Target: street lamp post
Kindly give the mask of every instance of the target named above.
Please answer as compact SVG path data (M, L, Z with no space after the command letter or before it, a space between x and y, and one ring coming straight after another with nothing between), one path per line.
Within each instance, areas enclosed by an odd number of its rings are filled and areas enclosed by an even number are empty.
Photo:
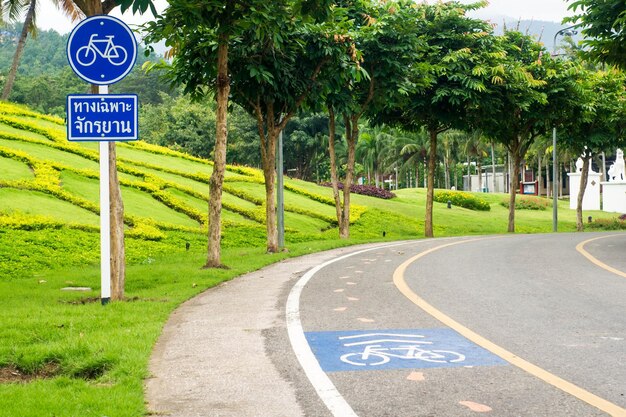
M557 187L558 183L557 178L557 157L556 138L557 140L556 126L553 127L553 190L553 232L558 232L558 205L557 207L558 199L558 194ZM571 26L562 29L556 32L554 36L553 43L553 55L556 59L557 55L557 37L560 35L570 36L578 34L576 33L578 32L572 29L576 26Z

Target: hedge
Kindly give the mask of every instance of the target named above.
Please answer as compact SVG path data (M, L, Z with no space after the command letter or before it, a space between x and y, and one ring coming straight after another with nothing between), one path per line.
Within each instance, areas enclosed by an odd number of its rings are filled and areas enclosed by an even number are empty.
M434 192L434 201L441 203L451 202L452 205L461 207L477 211L490 211L490 207L489 203L467 192L446 190L444 191L438 190Z

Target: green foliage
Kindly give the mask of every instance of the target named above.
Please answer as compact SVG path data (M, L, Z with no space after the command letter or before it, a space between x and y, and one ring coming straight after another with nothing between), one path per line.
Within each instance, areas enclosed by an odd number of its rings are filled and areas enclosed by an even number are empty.
M585 227L592 230L606 231L621 230L626 230L626 221L618 217L612 218L599 218L595 219L590 223L586 223Z
M207 158L211 157L212 152L215 142L215 114L208 100L201 102L193 102L187 97L182 96L175 99L161 93L162 105L143 105L140 117L140 130L144 139L149 142L193 155L198 157Z
M584 47L583 53L594 60L619 66L626 70L626 20L625 16L626 6L622 0L567 0L572 3L568 8L577 14L565 19L565 22L575 23L580 27L585 38L582 42Z
M68 66L66 52L66 48L68 35L61 35L57 32L53 30L38 30L36 39L29 39L25 46L18 72L18 78L25 77L35 77L44 74L52 74ZM13 37L7 36L0 37L0 73L7 73L11 65L17 41L22 30L22 23L7 24L2 30L13 34Z
M453 1L444 3L429 4L425 3L419 4L416 11L419 17L416 21L415 34L423 40L424 44L413 53L415 64L411 67L410 82L395 106L382 106L382 112L377 109L373 110L371 116L376 121L396 125L408 130L416 131L423 127L439 132L456 125L464 129L467 125L465 114L469 108L478 105L491 85L491 73L499 52L491 27L485 21L468 17L467 12L480 4L466 5Z
M483 211L488 211L492 208L486 201L466 192L458 191L436 190L434 194L434 201L445 204L450 201L452 205L474 210Z
M33 109L43 113L54 114L61 117L65 117L66 95L89 92L89 85L76 76L67 64L66 49L68 34L62 35L52 30L39 30L37 37L28 39L18 68L18 74L10 98L12 102L27 104ZM174 95L178 93L169 89L164 83L160 82L158 72L147 75L141 71L141 65L147 60L140 46L137 63L133 70L125 79L111 87L111 93L139 93L141 104L149 104L159 103L161 99L159 93ZM0 89L4 83L4 77L8 72L13 59L15 48L21 29L21 24L8 24L3 30L15 36L0 35Z
M515 210L539 210L543 211L552 205L551 201L545 198L526 196L521 195L516 198L515 203ZM505 199L500 202L500 205L508 209L509 207L509 200Z
M623 147L625 143L623 134L625 125L623 121L626 116L626 93L623 88L626 76L621 70L611 69L607 71L587 71L580 64L572 67L568 74L576 83L576 87L569 95L571 103L568 107L568 116L562 125L562 132L559 132L560 141L575 155L588 154L597 154L613 147Z

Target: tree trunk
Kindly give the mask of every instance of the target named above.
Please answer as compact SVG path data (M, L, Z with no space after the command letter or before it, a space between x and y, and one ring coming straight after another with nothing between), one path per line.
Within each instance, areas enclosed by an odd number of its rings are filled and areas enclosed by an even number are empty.
M216 138L214 150L214 158L213 171L210 179L209 188L210 192L207 261L204 268L222 267L221 258L221 226L222 192L226 161L227 134L228 99L230 91L230 81L228 73L228 34L221 33L219 38L218 53L217 100L216 123Z
M263 173L265 182L266 200L266 216L267 250L268 253L276 253L279 251L275 191L276 167L276 145L278 134L282 128L281 124L284 120L277 126L275 122L275 115L272 102L267 103L265 117L259 99L255 107L255 113L257 120L257 126L260 139L261 156Z
M467 169L468 185L468 189L465 191L472 191L472 186L471 188L472 183L471 172L471 160L469 156L467 156Z
M414 186L415 188L419 188L419 165L420 164L416 163L415 172L415 179Z
M268 151L268 160L263 169L265 181L266 199L266 220L267 242L267 253L276 253L279 251L278 242L277 215L276 211L275 190L276 171L275 166L276 151L275 150L276 146L277 132L273 131L268 133L267 141Z
M491 144L491 150L492 170L492 190L491 190L494 194L497 190L496 189L496 168L495 155L493 141Z
M482 192L483 188L482 169L481 161L480 157L478 158L477 159L477 165L478 185L478 192Z
M110 220L111 265L111 301L119 301L124 299L125 283L125 252L124 229L124 207L117 173L116 162L116 142L109 142L109 170Z
M558 163L557 178L558 176L558 195L557 193L558 198L562 198L563 196L563 179L561 165L562 164Z
M6 79L1 98L1 100L8 100L17 74L17 71L25 45L28 34L29 28L32 25L36 8L36 0L31 0L25 19L23 26L13 59L11 67Z
M267 243L267 253L275 253L279 252L278 243L277 216L276 212L275 189L276 170L275 166L276 152L276 143L278 132L272 127L267 129L267 133L261 141L261 145L263 149L262 156L264 178L265 182L266 200L266 221Z
M450 176L449 165L448 154L448 150L446 150L446 154L444 158L444 188L446 189L450 189Z
M579 191L577 199L577 206L576 210L577 222L577 231L581 232L584 231L583 214L583 209L582 209L584 194L587 186L589 169L590 165L591 155L588 156L585 152L583 159L583 165L581 173L580 184Z
M349 239L350 217L350 208L351 186L353 181L355 162L355 150L358 139L359 132L358 123L358 116L353 115L349 117L344 115L344 117L346 124L346 138L348 149L348 157L346 173L343 190L343 212L340 225L339 226L340 238L345 239Z
M340 194L339 192L338 183L337 166L335 144L335 129L336 131L335 115L333 109L329 105L329 146L331 183L333 192L333 196L335 204L336 214L339 230L341 230L342 219L343 213Z
M125 285L125 251L124 212L124 208L119 181L117 173L116 154L116 142L108 142L109 152L109 195L110 203L109 207L110 219L110 230L108 231L110 236L110 269L111 301L119 301L124 299ZM91 90L92 94L99 94L99 85L92 85Z
M434 185L436 165L437 137L438 134L436 129L429 129L429 133L430 139L429 144L428 167L427 190L426 208L424 229L425 237L434 237L433 228L433 209L434 189Z
M510 179L510 195L509 204L508 233L515 233L515 207L516 195L519 188L519 184L520 168L522 157L519 152L517 148L511 152L513 157L513 172Z

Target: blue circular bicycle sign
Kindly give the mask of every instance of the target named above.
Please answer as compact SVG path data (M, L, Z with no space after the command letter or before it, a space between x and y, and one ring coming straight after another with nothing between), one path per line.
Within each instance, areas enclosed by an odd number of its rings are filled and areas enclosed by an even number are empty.
M67 45L67 55L70 66L79 77L92 84L103 85L112 84L122 79L133 69L137 56L137 46L135 38L129 27L119 19L105 15L100 15L87 18L79 23L70 34Z

